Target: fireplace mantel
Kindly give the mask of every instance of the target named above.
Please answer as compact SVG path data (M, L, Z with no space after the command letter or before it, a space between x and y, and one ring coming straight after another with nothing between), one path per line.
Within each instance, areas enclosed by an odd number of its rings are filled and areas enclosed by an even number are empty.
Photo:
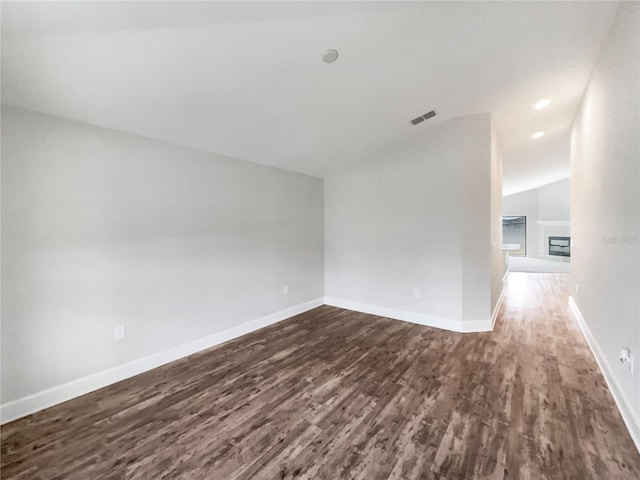
M537 221L536 223L543 226L570 226L570 221L568 220L553 220L551 221Z

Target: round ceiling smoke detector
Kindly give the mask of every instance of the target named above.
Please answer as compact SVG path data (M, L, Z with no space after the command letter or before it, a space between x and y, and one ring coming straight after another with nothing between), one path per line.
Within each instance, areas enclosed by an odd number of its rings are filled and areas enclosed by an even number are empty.
M335 62L338 58L339 54L337 50L333 49L328 49L330 50L327 50L323 53L321 58L324 63L331 63Z

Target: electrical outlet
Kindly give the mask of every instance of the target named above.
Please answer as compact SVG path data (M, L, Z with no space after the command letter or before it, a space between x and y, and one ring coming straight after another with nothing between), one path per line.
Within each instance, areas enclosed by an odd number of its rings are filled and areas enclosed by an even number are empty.
M283 295L288 295L289 290L288 285L285 285L282 287Z
M629 370L630 373L633 374L633 360L634 360L631 354L631 352L629 348L625 348L620 351L619 360L623 365L626 365Z
M420 298L420 289L418 288L414 288L413 294L414 296L414 298Z
M114 340L121 340L125 338L125 326L115 326L113 334Z

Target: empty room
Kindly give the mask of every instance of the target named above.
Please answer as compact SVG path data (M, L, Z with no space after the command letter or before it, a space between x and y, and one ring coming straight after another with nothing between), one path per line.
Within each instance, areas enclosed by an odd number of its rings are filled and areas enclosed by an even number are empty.
M1 1L1 166L0 479L5 480L457 479L636 480L640 479L640 1L343 1L199 1Z

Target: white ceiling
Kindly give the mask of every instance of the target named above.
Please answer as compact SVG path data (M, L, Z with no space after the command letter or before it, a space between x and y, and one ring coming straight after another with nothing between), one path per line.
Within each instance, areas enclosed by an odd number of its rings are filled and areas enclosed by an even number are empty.
M331 175L350 163L362 162L384 148L412 137L435 125L458 116L491 111L504 151L504 193L514 193L569 176L569 129L593 65L620 3L605 2L52 2L22 3L2 2L2 103L154 138L171 143L319 176ZM434 108L440 116L414 127L409 120ZM321 63L320 54L331 47L341 52L335 64ZM536 112L531 106L542 97L553 100L548 108ZM533 142L530 134L542 129L547 135Z

